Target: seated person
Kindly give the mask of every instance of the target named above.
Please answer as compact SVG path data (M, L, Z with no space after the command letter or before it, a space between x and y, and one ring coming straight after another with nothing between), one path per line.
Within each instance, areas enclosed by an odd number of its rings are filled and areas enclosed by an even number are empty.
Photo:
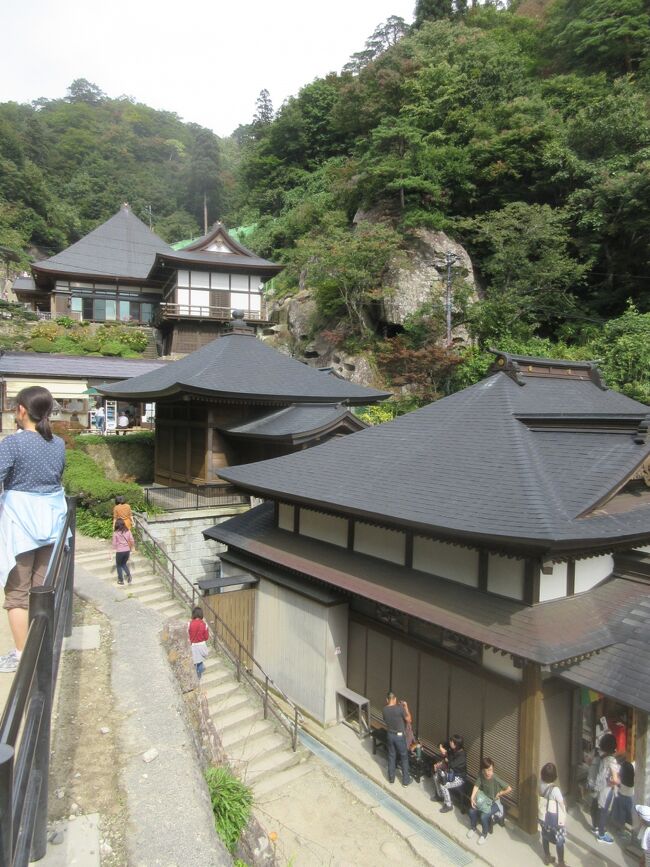
M439 744L439 750L444 759L434 765L434 775L435 799L445 803L439 812L445 813L453 810L451 801L450 790L463 787L467 774L467 763L463 737L459 735L453 735L446 744Z
M478 839L478 845L482 845L486 842L491 820L498 820L503 818L504 812L500 799L512 791L512 787L499 778L494 771L494 760L488 757L484 757L481 762L481 769L471 795L471 806L469 813L471 827L466 836L470 840L477 831L477 822L480 817L482 831Z

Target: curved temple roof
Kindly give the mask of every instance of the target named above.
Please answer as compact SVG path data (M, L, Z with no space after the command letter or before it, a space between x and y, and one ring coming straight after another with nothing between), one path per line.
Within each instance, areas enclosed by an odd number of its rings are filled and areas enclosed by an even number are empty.
M650 505L642 505L620 514L594 510L650 456L650 440L639 432L649 408L616 392L607 390L590 376L557 366L549 375L519 370L515 379L507 371L498 372L472 387L389 422L290 456L224 469L219 476L241 488L266 497L271 497L430 533L466 544L489 542L514 550L558 551L600 548L650 538Z
M108 395L130 399L152 400L184 393L223 398L243 398L274 401L344 403L356 405L368 404L389 397L387 393L361 386L311 368L270 347L251 334L233 332L222 336L181 360L166 364L164 368L118 383L103 392Z

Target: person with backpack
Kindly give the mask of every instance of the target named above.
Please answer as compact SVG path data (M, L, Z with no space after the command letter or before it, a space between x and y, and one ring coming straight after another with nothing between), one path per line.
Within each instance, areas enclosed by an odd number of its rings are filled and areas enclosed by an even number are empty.
M500 799L512 792L512 787L495 774L493 758L484 757L481 762L481 769L471 794L469 815L471 827L466 835L469 840L476 834L478 820L480 819L482 831L478 839L478 845L485 844L490 828L490 823L494 821L503 822L504 809Z
M552 763L547 763L542 767L540 776L541 780L538 802L538 818L541 830L541 838L543 850L543 860L545 865L550 865L555 861L550 852L550 844L555 845L559 867L566 867L564 856L564 850L566 834L566 808L561 789L556 785L558 776L556 766Z

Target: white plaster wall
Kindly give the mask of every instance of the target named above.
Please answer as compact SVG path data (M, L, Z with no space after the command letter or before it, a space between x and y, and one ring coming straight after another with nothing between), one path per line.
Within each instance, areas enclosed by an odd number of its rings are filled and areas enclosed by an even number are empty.
M575 592L577 593L586 591L597 585L612 573L614 564L612 555L603 555L598 557L576 560L575 565Z
M336 715L335 691L337 687L345 685L347 634L347 604L330 608L261 577L257 588L254 635L254 653L263 668L286 694L322 724L334 722ZM342 649L340 657L335 651L338 646Z
M348 529L348 524L346 519L316 512L312 510L301 508L300 513L299 533L303 535L343 547L347 547Z
M522 677L522 670L514 666L512 659L509 655L502 655L500 651L495 651L491 649L486 649L483 651L482 662L483 667L497 674L516 681L521 681Z
M294 507L286 504L279 504L278 525L279 528L292 532L294 528Z
M524 595L524 573L525 561L490 554L488 561L488 591L497 594L522 601Z
M354 550L358 552L403 565L405 561L405 534L401 532L387 529L360 522L355 522L354 533Z
M650 553L650 545L648 546L638 547L633 550L644 553Z
M478 586L478 562L479 556L477 551L461 548L415 535L413 545L413 568L443 577L473 587Z
M551 575L540 574L540 602L565 597L567 590L567 563L553 563L553 571Z

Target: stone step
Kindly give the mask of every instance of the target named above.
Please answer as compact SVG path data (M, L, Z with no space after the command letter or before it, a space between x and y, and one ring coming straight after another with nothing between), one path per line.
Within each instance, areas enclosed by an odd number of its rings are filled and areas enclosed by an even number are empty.
M261 707L255 707L252 703L244 702L239 705L226 711L219 713L212 713L212 719L219 734L230 731L235 727L240 727L250 725L257 720L261 719L263 715L263 711Z
M274 731L273 723L269 720L254 718L252 721L248 719L240 725L231 727L222 734L221 741L223 746L227 753L236 755L238 749L241 749L244 743L251 742L264 737Z
M224 698L240 690L240 684L235 680L229 679L224 679L220 682L215 684L205 684L202 678L202 689L210 705L211 700L216 699Z
M208 669L207 664L208 660L205 661L206 668L201 680L202 689L207 693L210 687L214 686L223 682L231 679L231 673L226 669L222 667L212 667Z
M255 781L265 776L270 776L281 772L300 763L304 760L304 754L300 751L293 752L290 748L280 748L257 757L249 762L245 775L245 782L249 785L254 784Z
M208 699L208 708L213 719L218 718L241 706L248 705L255 707L255 704L241 688L226 695L217 695Z
M279 751L285 752L293 754L289 741L273 729L267 732L262 736L251 739L245 739L241 741L234 747L230 747L227 751L229 758L238 761L247 762L249 768L254 761Z
M281 788L284 789L291 783L312 771L313 767L312 763L308 759L279 773L264 777L259 777L253 782L252 786L254 797L254 801L259 801L271 792Z
M159 584L158 586L144 591L137 594L136 599L146 605L153 606L157 603L171 601L173 601L170 592Z
M132 585L132 593L138 598L157 590L161 587L161 583L155 576L153 577L145 576L143 579L139 574L136 579L135 575Z
M148 603L147 607L159 614L167 618L187 618L187 611L174 599L164 602Z

